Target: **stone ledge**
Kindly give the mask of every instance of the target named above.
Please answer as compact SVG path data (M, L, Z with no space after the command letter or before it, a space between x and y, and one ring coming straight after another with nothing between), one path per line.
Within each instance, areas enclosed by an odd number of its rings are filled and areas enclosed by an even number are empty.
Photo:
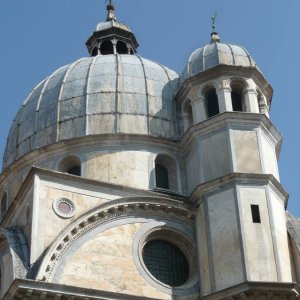
M191 194L189 198L189 202L195 205L199 204L201 202L201 198L206 194L222 188L233 183L239 184L254 185L267 185L271 184L275 189L277 191L283 196L284 200L285 208L287 205L288 198L288 194L279 182L273 175L269 174L242 173L231 173L204 183L197 186Z
M20 299L25 300L44 299L67 300L78 300L80 299L89 300L95 299L104 300L159 300L155 298L141 297L131 295L116 293L102 291L82 288L50 283L41 282L37 281L16 279L13 283L8 291L3 298L3 300L16 300Z
M288 300L296 300L300 299L300 288L299 284L295 283L288 283L266 282L248 282L234 286L213 294L201 297L202 300L279 300L283 299Z

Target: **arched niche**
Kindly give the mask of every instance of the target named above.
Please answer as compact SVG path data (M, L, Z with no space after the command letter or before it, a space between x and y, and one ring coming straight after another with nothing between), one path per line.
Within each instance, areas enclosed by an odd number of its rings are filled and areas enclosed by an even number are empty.
M69 156L62 160L59 165L59 171L62 172L67 173L72 175L81 176L81 162L79 158L75 156Z
M158 154L155 160L155 170L156 188L166 189L178 192L178 183L177 164L175 160L170 156L165 154Z

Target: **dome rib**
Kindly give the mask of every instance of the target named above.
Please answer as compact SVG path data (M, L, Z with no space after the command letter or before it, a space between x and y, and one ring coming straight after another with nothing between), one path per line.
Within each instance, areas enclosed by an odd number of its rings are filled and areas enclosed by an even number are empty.
M236 64L236 60L234 52L230 44L226 44L229 48L230 49L233 61L233 65L235 66Z
M249 61L251 67L252 66L255 67L255 65L253 66L253 65L250 54L249 53L246 49L245 47L241 46L240 46L245 52Z
M85 116L87 120L87 122L85 122L85 134L88 135L89 135L89 116L88 111L90 94L91 94L89 89L90 87L90 80L91 76L95 61L97 58L97 56L94 56L92 60L90 65L89 66L87 74L88 74L86 80L86 90L85 96L86 94L85 109Z
M119 87L120 67L119 55L117 54L115 54L116 64L116 86L115 91L116 89L115 98L115 132L117 133L120 131L119 126L119 100L120 94Z
M190 56L188 60L187 64L181 77L181 84L188 78L205 71L218 65L227 65L243 67L255 67L260 71L257 65L246 49L240 46L231 44L227 44L218 42L213 42L195 50Z
M150 134L150 118L149 101L149 93L148 82L145 67L145 65L143 60L138 54L137 57L140 61L142 66L144 77L145 84L146 100L146 104L147 122L147 133Z
M61 82L61 84L58 98L57 103L57 118L56 135L55 139L57 143L60 139L60 128L62 123L61 120L60 116L61 110L61 106L63 91L64 93L65 84L67 81L68 76L72 69L84 59L80 59L69 65L68 66Z

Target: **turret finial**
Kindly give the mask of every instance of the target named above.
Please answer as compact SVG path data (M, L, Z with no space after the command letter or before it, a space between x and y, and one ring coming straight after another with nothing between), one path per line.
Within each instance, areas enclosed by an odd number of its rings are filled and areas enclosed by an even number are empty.
M215 32L216 24L215 26L217 17L217 11L214 15L214 16L211 17L212 23L212 32Z
M214 14L215 15L211 17L212 22L212 26L211 41L213 43L220 42L220 38L218 34L215 30L216 26L217 12Z
M114 6L112 2L112 0L107 0L106 1L107 4L107 1L109 1L109 4L107 6L107 12L108 12L106 20L108 21L112 21L112 20L116 21L115 10Z

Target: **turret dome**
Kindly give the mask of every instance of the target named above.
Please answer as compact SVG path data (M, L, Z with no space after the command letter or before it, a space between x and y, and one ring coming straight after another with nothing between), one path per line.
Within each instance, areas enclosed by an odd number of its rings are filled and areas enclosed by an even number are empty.
M259 69L256 63L245 48L241 46L237 45L229 44L225 43L221 43L219 38L216 33L212 33L211 43L204 46L195 50L190 56L187 64L183 74L182 81L197 74L219 65L241 66L244 67L254 67Z

